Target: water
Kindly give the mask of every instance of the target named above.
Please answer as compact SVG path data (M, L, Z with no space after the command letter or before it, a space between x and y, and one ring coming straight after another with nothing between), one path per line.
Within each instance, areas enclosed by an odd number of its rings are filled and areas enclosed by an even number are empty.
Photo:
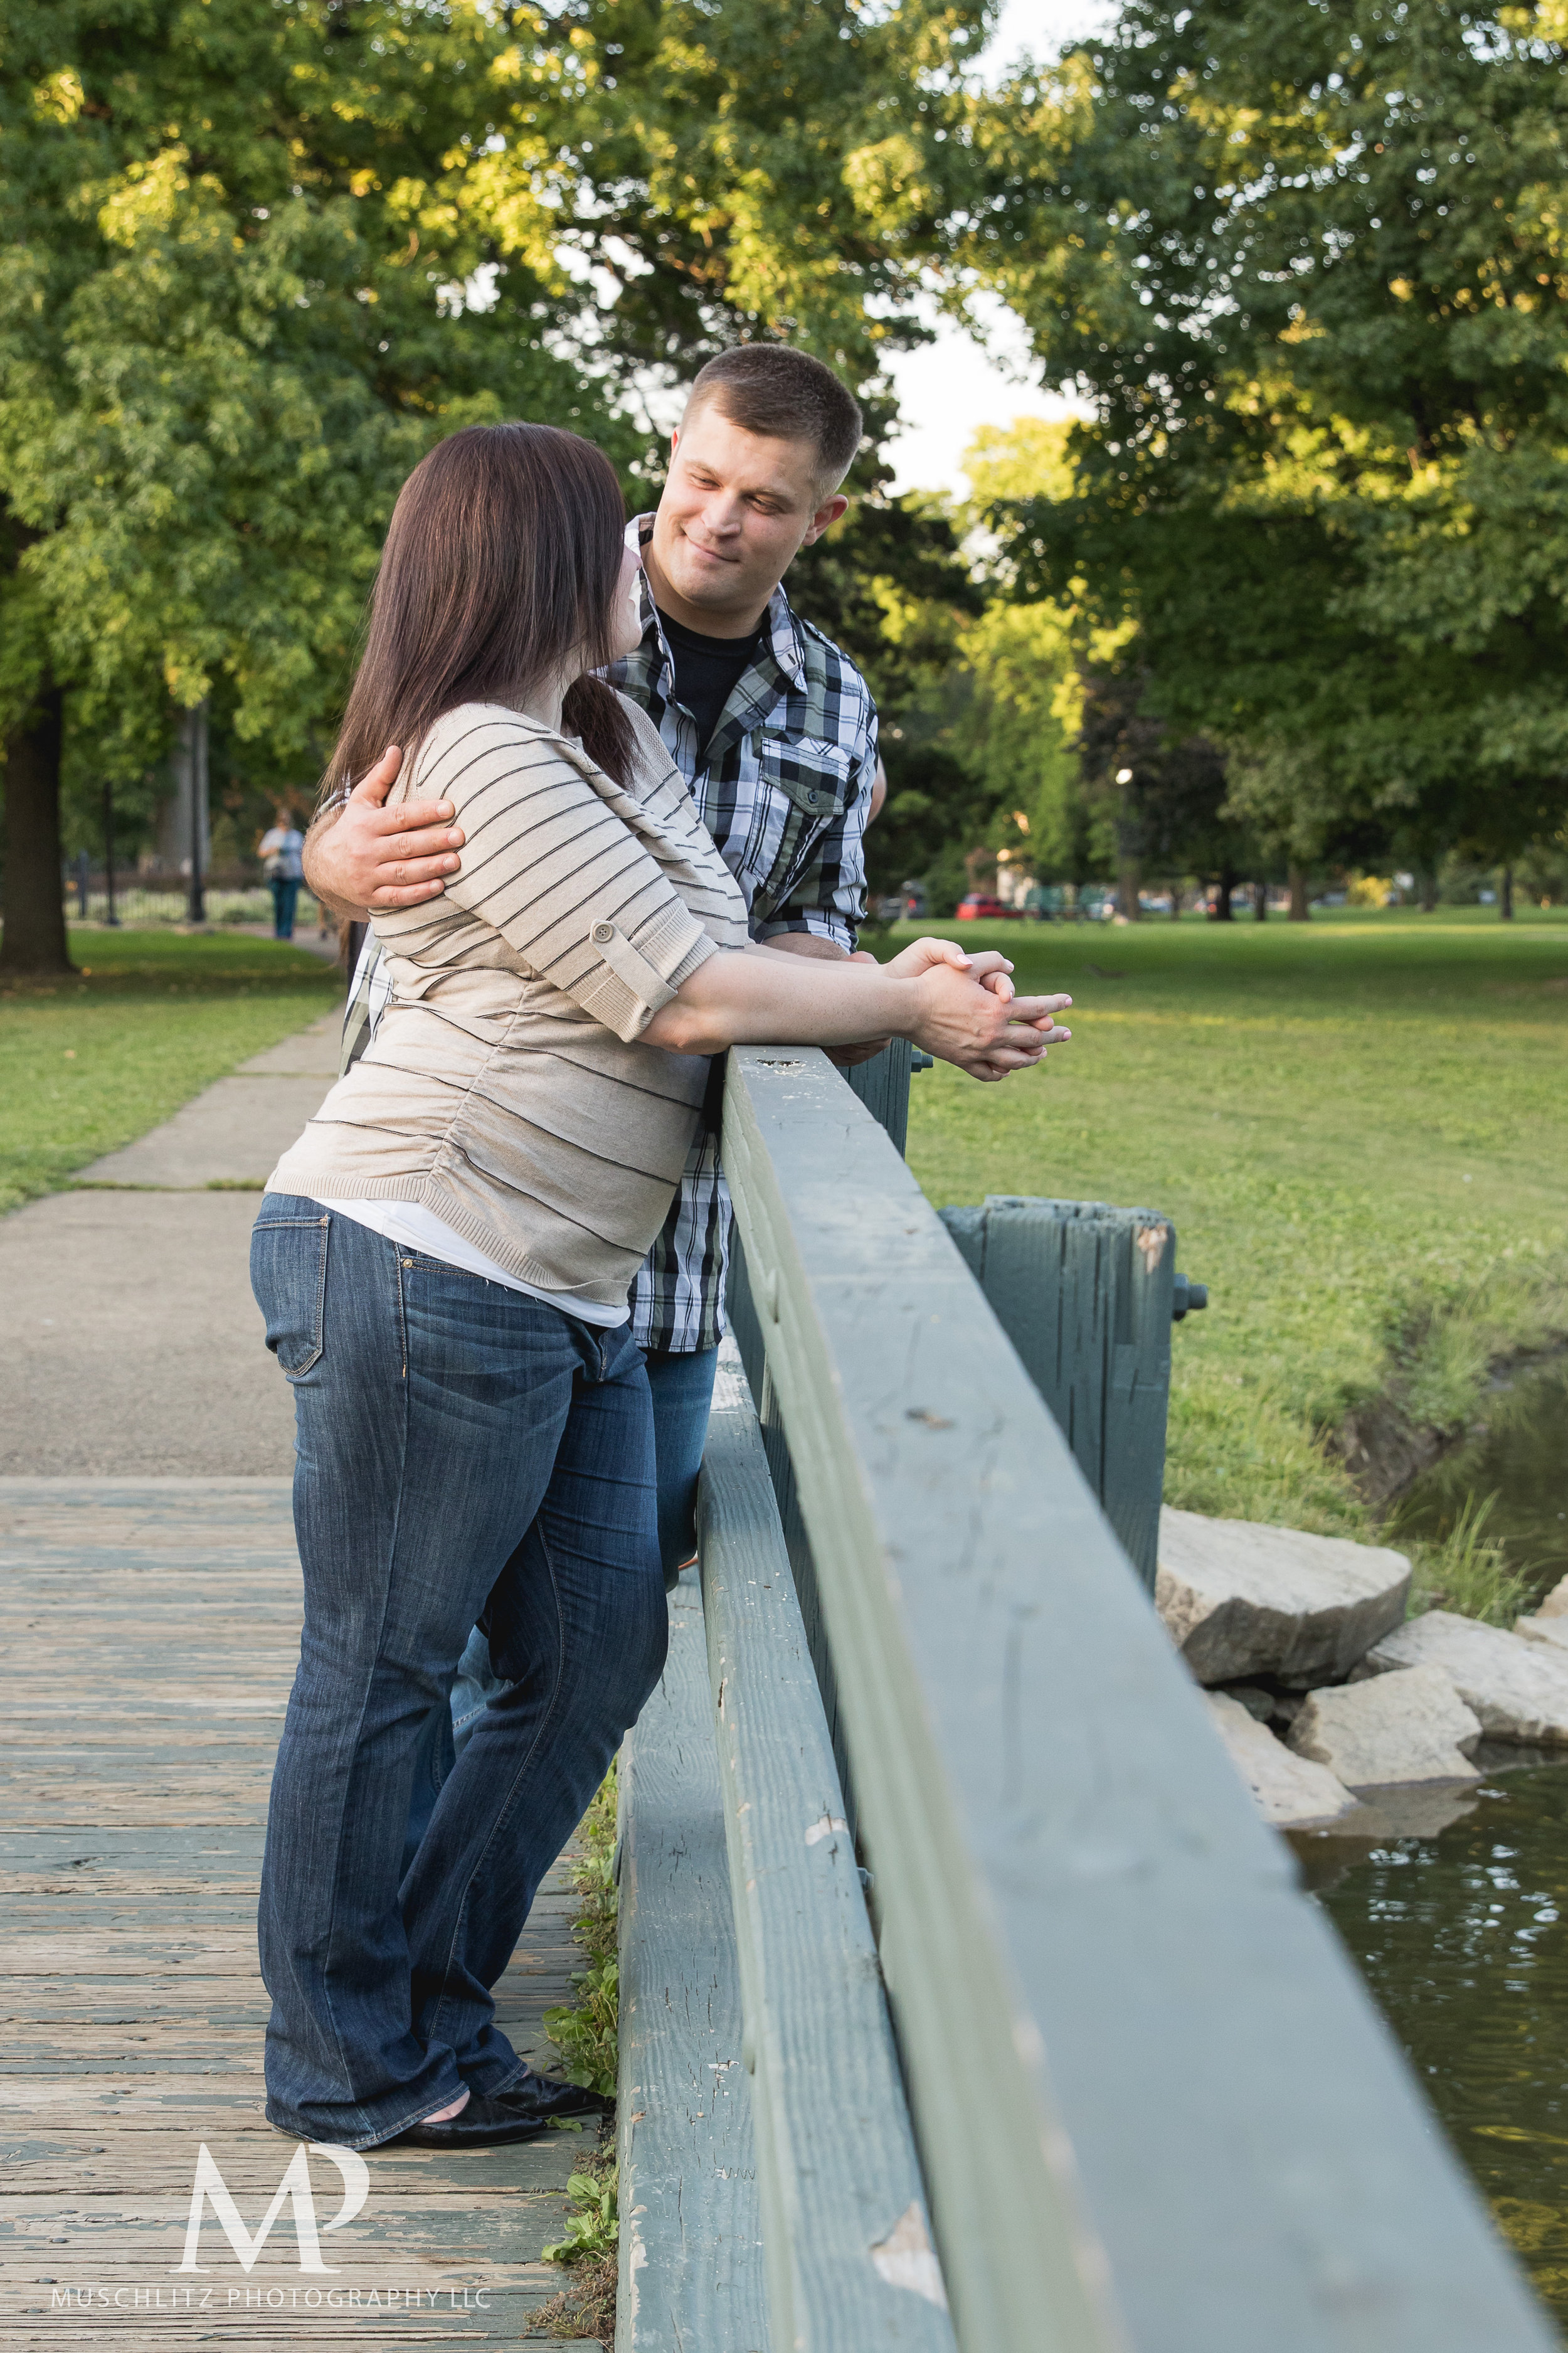
M1464 1789L1386 1793L1385 1819L1359 1838L1326 1833L1296 1840L1307 1879L1329 1911L1423 2084L1451 2140L1568 2339L1568 1762L1494 1746L1477 1758L1489 1778ZM1484 1533L1505 1540L1507 1559L1543 1591L1568 1572L1568 1366L1561 1362L1497 1383L1483 1405L1488 1426L1408 1490L1398 1514L1398 1529L1441 1538L1467 1500L1496 1496Z
M1542 2297L1568 2337L1568 1765L1559 1762L1499 1772L1449 1801L1458 1816L1433 1837L1392 1837L1378 1844L1328 1834L1297 1839L1309 1883L1314 1885L1420 2078L1458 2153L1477 2180Z
M1560 1361L1544 1368L1499 1377L1481 1403L1486 1427L1415 1482L1400 1501L1395 1517L1397 1531L1437 1538L1448 1534L1466 1498L1496 1498L1485 1525L1486 1537L1504 1539L1509 1566L1525 1571L1542 1592L1568 1572L1568 1364Z

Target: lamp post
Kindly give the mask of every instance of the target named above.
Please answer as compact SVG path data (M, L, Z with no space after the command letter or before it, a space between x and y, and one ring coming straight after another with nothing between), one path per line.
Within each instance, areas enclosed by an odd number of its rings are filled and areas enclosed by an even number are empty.
M185 733L190 795L190 827L189 839L190 870L187 922L194 926L205 924L204 860L208 781L207 756L207 707L205 702L185 714L182 724Z
M119 927L120 921L115 909L114 826L112 781L106 776L103 787L103 820L106 881L106 925Z
M1128 789L1134 781L1134 769L1125 765L1115 771L1115 781L1121 791L1116 825L1118 881L1117 889L1121 921L1130 923L1141 919L1142 861L1142 826L1131 806Z

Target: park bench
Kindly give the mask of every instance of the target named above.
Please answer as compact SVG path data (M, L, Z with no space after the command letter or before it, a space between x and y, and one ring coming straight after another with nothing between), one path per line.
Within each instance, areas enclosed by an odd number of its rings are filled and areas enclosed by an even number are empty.
M1162 1361L1177 1306L1172 1231L1149 1213L1001 1199L942 1220L928 1207L885 1129L818 1052L780 1049L730 1053L722 1143L741 1249L700 1502L700 1566L672 1596L669 1667L623 1752L618 1860L621 1907L619 2353L1544 2353L1554 2340L1284 1845L1258 1821L1151 1605ZM1024 1261L1054 1283L1055 1320L1022 1310Z

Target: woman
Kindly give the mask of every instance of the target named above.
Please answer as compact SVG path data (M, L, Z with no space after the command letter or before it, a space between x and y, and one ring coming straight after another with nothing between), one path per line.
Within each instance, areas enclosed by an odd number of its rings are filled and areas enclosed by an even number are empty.
M291 809L280 803L276 810L274 825L262 835L257 847L273 900L275 937L280 940L292 940L296 908L303 874L302 855L304 837L295 824Z
M610 465L588 443L549 427L514 425L459 432L417 467L397 501L333 774L363 773L390 737L408 750L397 791L452 800L468 838L463 870L438 901L375 916L395 991L374 1041L276 1169L253 1234L252 1275L272 1346L297 1391L296 1521L306 1588L301 1655L274 1777L260 1912L262 1970L273 2001L267 2055L269 2118L287 2132L362 2148L412 2132L425 2144L464 2147L529 2137L541 2119L490 2001L534 1895L662 1668L666 1638L647 1382L627 1324L627 1287L665 1214L700 1113L710 1054L737 1039L850 1042L898 1030L954 1060L1039 1054L1058 999L1008 1003L958 964L920 970L812 963L748 944L743 903L649 721L587 673L632 646L637 634L619 492ZM400 1888L400 1855L417 1740L481 1611L505 1690L465 1747Z

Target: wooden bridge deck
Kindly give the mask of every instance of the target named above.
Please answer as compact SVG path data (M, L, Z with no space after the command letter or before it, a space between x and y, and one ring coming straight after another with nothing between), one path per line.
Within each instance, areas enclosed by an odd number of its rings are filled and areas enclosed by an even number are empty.
M295 2146L265 2123L260 2073L266 2003L256 1960L255 1906L269 1772L297 1651L299 1581L285 1482L0 1480L0 1647L7 1666L0 1737L0 2343L15 2348L241 2342L281 2348L344 2341L382 2349L443 2340L480 2348L531 2341L525 2316L563 2284L538 2250L561 2232L565 2179L585 2138L563 2132L530 2147L449 2158L408 2148L371 2155L371 2195L359 2219L320 2242L331 2280L302 2274L287 2207L247 2276L209 2212L201 2238L202 2277L178 2276L198 2145L209 2147L249 2232L267 2211ZM540 2014L568 1993L570 1899L555 1873L500 1991L500 2015L519 2049L547 2063ZM340 2178L327 2160L311 2160L319 2221L338 2211Z

